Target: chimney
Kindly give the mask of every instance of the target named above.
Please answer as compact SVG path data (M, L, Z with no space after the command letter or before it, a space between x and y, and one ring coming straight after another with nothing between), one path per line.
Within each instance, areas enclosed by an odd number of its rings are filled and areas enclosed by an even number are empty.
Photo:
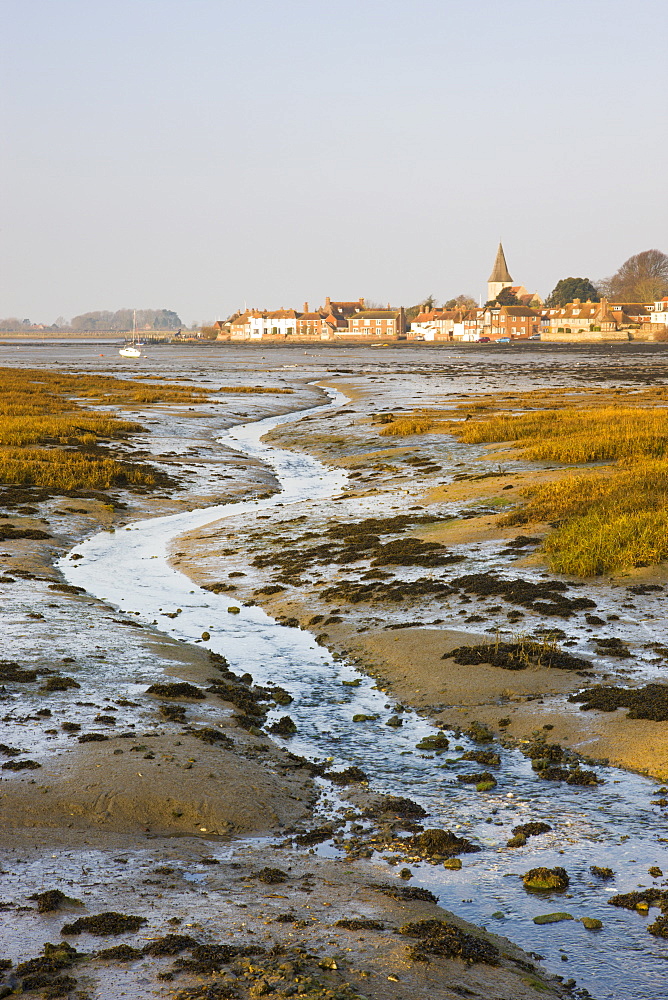
M304 313L308 313L309 311L309 304L308 302L304 302L303 307L303 311Z
M329 309L331 304L331 300L329 296L327 296L325 300L325 308L328 309Z

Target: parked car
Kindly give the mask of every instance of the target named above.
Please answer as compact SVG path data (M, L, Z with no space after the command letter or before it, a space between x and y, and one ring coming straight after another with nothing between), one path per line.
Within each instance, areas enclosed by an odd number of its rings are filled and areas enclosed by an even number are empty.
M478 343L489 343L491 338L487 337L483 336L483 337L478 338Z
M510 343L512 338L508 337L504 337L496 339L496 343Z
M541 339L541 334L536 334L532 335L527 339L531 340L540 341Z

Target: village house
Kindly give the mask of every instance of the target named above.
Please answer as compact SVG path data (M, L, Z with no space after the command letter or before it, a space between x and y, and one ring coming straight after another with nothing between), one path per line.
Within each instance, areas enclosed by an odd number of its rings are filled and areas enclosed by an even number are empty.
M464 339L463 319L466 314L464 310L441 310L433 309L420 312L410 324L410 330L407 335L407 339L430 341Z
M506 338L510 340L527 339L541 333L541 315L539 311L528 306L503 306L495 305L471 311L463 320L463 340L472 341L487 337L491 342Z
M325 301L325 306L315 311L311 311L307 302L303 303L303 309L300 313L292 309L283 309L272 311L251 309L235 315L228 321L217 321L215 325L220 339L243 340L257 340L265 338L331 339L340 334L349 334L349 317L361 313L365 304L363 298L356 301L334 301L327 297ZM382 324L383 336L392 334L385 332L387 324Z
M576 299L562 307L543 310L541 329L541 339L566 342L579 341L598 341L610 339L652 339L652 320L653 312L650 306L640 303L625 303L609 302L605 297L598 303Z
M650 323L661 326L668 330L668 297L654 302L650 309Z
M397 309L362 310L354 314L348 321L348 330L339 332L354 337L397 338L406 338L406 321L405 312L403 308Z
M361 298L355 301L334 301L327 297L324 306L320 311L329 314L340 316L342 319L347 320L354 314L363 311L365 307L365 299Z

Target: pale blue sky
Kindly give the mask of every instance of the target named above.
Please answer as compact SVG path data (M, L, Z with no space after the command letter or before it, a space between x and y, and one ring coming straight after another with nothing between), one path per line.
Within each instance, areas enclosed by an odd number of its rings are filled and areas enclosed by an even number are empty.
M91 309L134 307L175 308L186 322L224 317L241 304L275 307L360 297L409 305L432 292L437 298L482 293L501 236L513 279L546 295L561 276L605 277L631 254L654 247L668 252L666 0L338 0L238 0L0 0L0 35L3 39L0 182L0 313L49 322Z

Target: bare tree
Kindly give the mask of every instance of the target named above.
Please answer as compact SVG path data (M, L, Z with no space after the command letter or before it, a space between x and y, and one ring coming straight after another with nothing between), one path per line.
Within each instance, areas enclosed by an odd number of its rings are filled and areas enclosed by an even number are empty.
M659 299L668 293L668 255L656 249L651 249L635 255L626 260L612 277L600 283L600 290L610 301L627 302L651 302Z
M478 304L470 295L461 294L456 297L448 300L445 302L444 307L447 310L459 309L464 310L476 309Z

